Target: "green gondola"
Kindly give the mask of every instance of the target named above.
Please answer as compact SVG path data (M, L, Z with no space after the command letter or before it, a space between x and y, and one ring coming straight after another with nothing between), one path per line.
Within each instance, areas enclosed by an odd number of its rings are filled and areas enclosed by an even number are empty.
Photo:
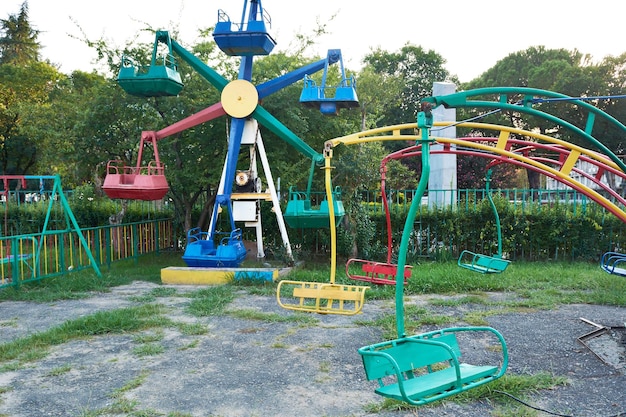
M138 66L130 57L124 56L122 59L122 64L117 79L118 83L128 94L140 97L149 97L176 96L182 90L183 85L172 50L171 39L167 31L157 31L150 66ZM160 55L158 54L159 44L165 44L168 48L168 53Z

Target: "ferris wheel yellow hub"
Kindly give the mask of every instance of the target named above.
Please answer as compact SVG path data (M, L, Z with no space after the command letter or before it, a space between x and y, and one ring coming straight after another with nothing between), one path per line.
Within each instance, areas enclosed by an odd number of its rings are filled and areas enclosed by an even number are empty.
M242 79L237 79L227 84L222 91L221 96L221 103L225 111L229 116L237 118L245 118L252 114L258 105L259 97L255 86L249 81Z

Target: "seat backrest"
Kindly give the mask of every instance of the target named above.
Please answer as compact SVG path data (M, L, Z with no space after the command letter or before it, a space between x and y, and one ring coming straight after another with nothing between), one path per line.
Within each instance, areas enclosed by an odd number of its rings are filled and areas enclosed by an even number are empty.
M437 346L421 343L417 343L411 340L421 340L409 337L408 338L398 339L382 344L373 345L365 349L365 352L379 351L390 355L396 362L401 372L405 372L421 368L452 359L449 351L441 346ZM363 363L368 380L383 378L387 376L395 375L395 371L393 365L388 360L377 355L372 355L362 354ZM447 334L429 340L444 343L450 347L458 359L460 356L460 351L455 334Z
M498 258L483 255L479 255L476 262L477 265L483 267L498 270L504 270L508 266L509 262L505 260Z

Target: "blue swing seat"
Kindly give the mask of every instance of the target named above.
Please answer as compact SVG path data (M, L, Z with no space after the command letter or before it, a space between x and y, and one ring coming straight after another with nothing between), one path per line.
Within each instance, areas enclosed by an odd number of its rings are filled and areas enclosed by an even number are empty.
M621 253L613 251L608 252L604 253L601 259L601 267L605 272L616 275L626 276L626 254ZM618 266L623 263L625 263L624 267Z

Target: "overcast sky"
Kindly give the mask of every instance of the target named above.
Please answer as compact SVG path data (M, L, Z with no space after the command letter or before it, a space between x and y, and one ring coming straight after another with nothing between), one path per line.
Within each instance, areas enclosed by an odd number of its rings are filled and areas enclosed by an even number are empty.
M577 49L599 60L608 55L616 56L626 52L623 28L626 2L622 0L526 0L522 1L490 0L452 0L437 2L410 0L389 0L382 2L355 0L317 0L309 2L293 0L263 0L262 5L272 19L271 33L279 50L288 48L296 33L308 34L319 22L327 24L326 29L330 34L319 39L315 52L323 57L328 49L341 49L346 68L358 70L364 55L377 46L394 53L408 42L436 52L447 61L446 68L464 83L478 76L511 53L540 45L550 48ZM168 1L132 0L83 1L69 0L28 0L30 20L35 29L39 30L43 56L59 66L65 74L77 69L89 71L97 67L93 64L95 52L69 35L81 36L78 24L90 40L105 38L113 47L122 46L137 35L146 24L158 29L171 30L178 28L180 34L176 41L184 45L191 45L196 40L198 29L212 26L216 23L218 9L223 9L235 22L241 19L243 0L172 0ZM18 13L23 0L0 0L0 18L5 19L11 14ZM154 38L146 34L139 38L150 43Z

